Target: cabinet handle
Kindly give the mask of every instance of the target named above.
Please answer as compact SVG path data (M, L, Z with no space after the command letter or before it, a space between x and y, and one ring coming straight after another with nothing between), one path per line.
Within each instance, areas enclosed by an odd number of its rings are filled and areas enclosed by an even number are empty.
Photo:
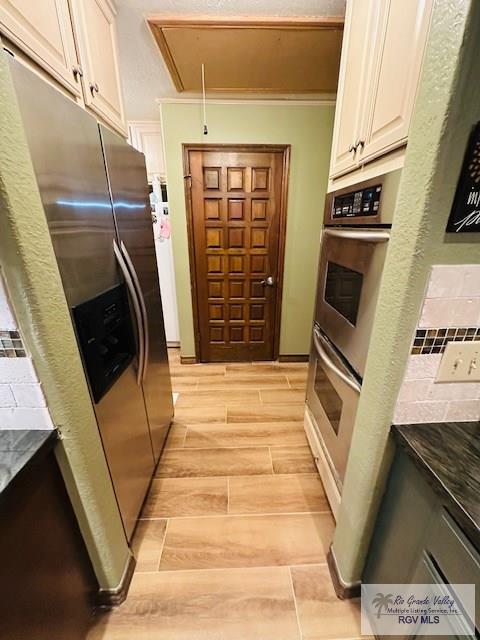
M356 151L356 146L354 145L350 145L350 147L348 149L349 152Z
M80 65L76 65L72 67L72 70L75 80L78 81L78 79L83 77L83 70Z
M98 93L99 92L99 88L97 83L96 82L94 83L90 83L90 90L92 94L93 97L94 93Z
M358 140L356 144L355 143L354 148L355 152L360 146L363 149L365 145L365 140Z

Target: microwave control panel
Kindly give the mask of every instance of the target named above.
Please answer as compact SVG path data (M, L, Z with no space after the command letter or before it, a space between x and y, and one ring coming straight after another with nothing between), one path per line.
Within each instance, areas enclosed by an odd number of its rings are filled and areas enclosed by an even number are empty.
M382 185L376 185L374 186L351 192L336 196L333 200L331 216L334 219L348 217L353 217L376 216L379 212Z

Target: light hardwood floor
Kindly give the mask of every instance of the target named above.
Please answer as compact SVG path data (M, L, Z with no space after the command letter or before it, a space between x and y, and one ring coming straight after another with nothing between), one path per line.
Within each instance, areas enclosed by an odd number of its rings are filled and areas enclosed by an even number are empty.
M307 364L264 363L180 365L178 351L170 351L173 391L178 393L175 420L136 531L133 548L138 562L127 600L119 608L98 617L88 640L342 640L360 637L359 602L337 600L331 583L325 558L335 526L303 431L303 411Z

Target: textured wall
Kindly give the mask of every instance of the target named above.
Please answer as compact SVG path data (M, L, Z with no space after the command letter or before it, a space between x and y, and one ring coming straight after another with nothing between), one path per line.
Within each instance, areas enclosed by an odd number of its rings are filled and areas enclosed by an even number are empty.
M280 354L305 354L309 352L316 283L317 265L331 142L334 110L333 106L278 106L238 104L220 105L214 104L208 105L209 136L204 136L202 130L202 110L200 104L162 104L162 113L166 156L168 191L173 230L173 243L182 356L195 355L183 172L182 143L269 143L292 144L287 217L286 248L280 343Z
M480 57L480 4L476 0L466 1L437 0L409 140L396 209L393 230L383 277L360 405L358 411L344 486L343 497L333 547L342 578L346 582L354 582L360 579L369 541L391 454L387 441L395 403L402 380L430 269L432 264L480 263L480 244L477 238L445 237L444 233L469 133L473 124L480 119L480 85L478 81L478 61Z
M61 431L62 439L56 450L69 493L101 587L114 589L120 582L129 554L80 359L46 222L36 184L5 55L0 56L0 262L5 277L13 307L27 347L35 362L54 423Z

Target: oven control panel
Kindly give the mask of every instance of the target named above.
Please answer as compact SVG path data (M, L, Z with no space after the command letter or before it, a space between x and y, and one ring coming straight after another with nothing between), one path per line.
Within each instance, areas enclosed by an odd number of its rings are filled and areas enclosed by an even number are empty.
M377 185L339 195L333 198L331 215L332 219L348 217L355 217L376 216L379 212L382 185Z

